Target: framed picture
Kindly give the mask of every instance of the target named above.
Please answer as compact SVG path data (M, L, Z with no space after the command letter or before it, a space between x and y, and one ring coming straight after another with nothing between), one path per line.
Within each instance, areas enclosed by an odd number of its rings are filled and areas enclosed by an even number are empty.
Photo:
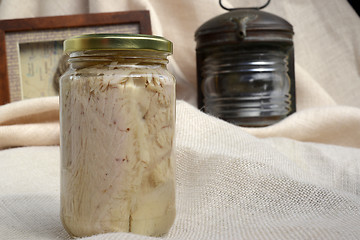
M119 12L75 15L33 18L23 19L1 20L0 23L0 105L19 100L37 97L57 95L59 71L66 62L63 55L63 41L70 37L83 34L102 33L110 33L151 34L151 29L150 16L148 11L129 11L127 12Z

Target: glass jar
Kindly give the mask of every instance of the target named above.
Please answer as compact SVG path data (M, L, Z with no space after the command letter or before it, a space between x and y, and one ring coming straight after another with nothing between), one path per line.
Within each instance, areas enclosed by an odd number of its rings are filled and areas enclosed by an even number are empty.
M175 79L167 70L167 56L172 53L172 43L164 38L146 35L96 34L70 38L64 42L64 49L69 55L70 68L60 79L61 170L61 218L63 225L69 234L80 237L109 232L130 232L144 235L157 236L165 234L171 227L175 217L175 199L174 154L173 150L175 121Z

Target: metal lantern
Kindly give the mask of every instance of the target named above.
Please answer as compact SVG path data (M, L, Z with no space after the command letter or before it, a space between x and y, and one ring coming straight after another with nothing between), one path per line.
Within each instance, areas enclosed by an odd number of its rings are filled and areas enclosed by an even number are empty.
M252 127L268 126L277 122L296 111L295 96L294 51L292 38L294 34L292 25L285 20L275 15L260 10L269 4L270 0L263 6L259 8L243 8L229 9L224 7L219 0L220 6L229 11L206 22L198 28L195 34L197 63L198 91L198 107L208 113L237 125Z

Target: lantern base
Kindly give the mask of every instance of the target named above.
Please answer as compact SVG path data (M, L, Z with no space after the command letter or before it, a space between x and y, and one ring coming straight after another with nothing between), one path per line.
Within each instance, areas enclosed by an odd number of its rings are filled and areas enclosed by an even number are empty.
M272 125L280 121L286 117L284 116L270 116L264 117L261 116L257 117L248 117L228 118L220 118L228 122L238 126L247 127L264 127Z

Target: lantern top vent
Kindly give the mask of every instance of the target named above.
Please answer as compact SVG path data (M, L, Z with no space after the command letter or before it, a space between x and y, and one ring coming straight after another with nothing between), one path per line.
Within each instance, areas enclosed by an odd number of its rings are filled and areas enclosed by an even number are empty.
M259 10L259 8L237 8L235 9L226 9L231 11L215 17L202 24L195 32L195 40L199 43L197 47L205 45L215 45L227 43L246 42L254 41L255 42L263 41L276 42L292 42L292 38L294 34L292 25L284 19L273 14Z

